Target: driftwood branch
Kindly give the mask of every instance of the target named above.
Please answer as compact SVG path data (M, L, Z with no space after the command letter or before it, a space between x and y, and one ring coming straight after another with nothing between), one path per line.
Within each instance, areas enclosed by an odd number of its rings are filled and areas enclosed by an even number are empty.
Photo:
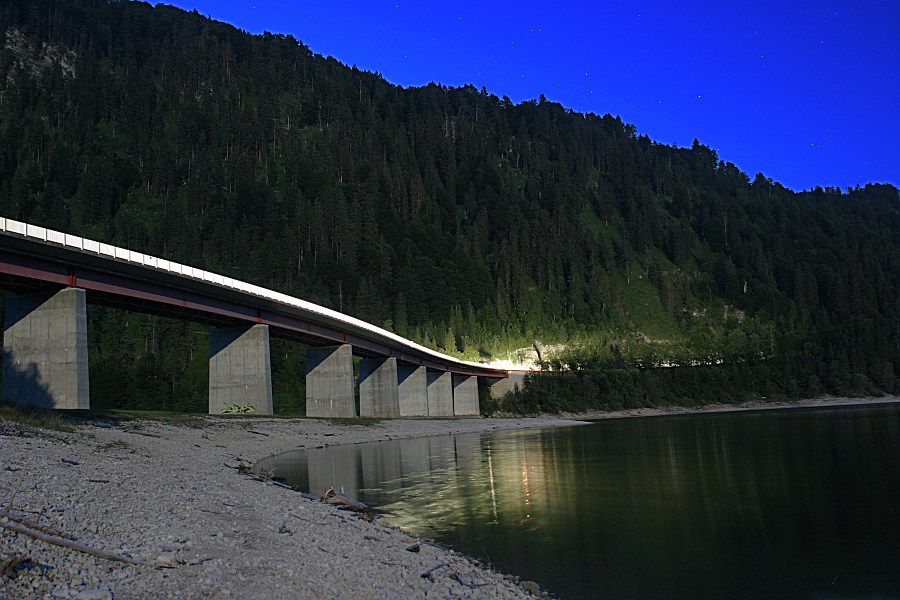
M0 510L0 518L6 518L12 521L17 522L29 528L59 537L72 539L74 537L47 526L41 524L26 518L6 511Z
M27 468L27 463L25 468L23 468L20 473L16 486L13 492L7 505L7 511L12 510L15 498L20 488L25 472Z
M311 519L291 513L287 513L292 517L321 526L325 526L329 525L329 522L323 522Z
M144 431L137 429L128 429L123 431L126 433L133 434L154 438L163 438L163 436L156 434Z
M320 501L340 507L346 507L343 509L355 512L368 514L372 512L368 506L340 492L336 492L333 488L328 488L320 499Z
M125 563L135 565L147 566L159 568L161 566L147 561L137 560L121 555L109 553L99 550L90 547L58 536L47 534L13 522L4 522L0 521L0 527L2 527L50 544L67 548L101 558Z
M455 580L462 585L471 589L477 589L477 585L471 583L464 580L461 575L458 571L454 571L450 576L451 578Z
M434 566L426 570L425 572L421 573L421 578L426 578L433 582L434 580L433 573L439 569L440 569L446 566L442 563Z

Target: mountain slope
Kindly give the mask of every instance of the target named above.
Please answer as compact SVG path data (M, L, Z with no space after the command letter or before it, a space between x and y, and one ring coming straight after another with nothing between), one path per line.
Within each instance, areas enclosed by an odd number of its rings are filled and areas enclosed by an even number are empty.
M794 193L760 175L751 178L698 142L688 149L656 144L616 117L579 114L543 99L517 104L471 87L400 88L379 77L316 55L289 35L252 36L194 13L135 2L55 1L0 3L0 213L257 282L358 316L443 350L492 358L536 340L632 349L664 355L721 356L723 340L770 339L820 340L819 361L865 376L844 388L894 390L900 362L900 201L892 185ZM92 333L92 388L113 404L117 381L127 377L140 390L126 404L164 395L177 407L184 397L202 397L204 351L193 326L133 315L100 319ZM279 348L276 365L302 362L294 348ZM293 399L300 388L284 375L280 391Z

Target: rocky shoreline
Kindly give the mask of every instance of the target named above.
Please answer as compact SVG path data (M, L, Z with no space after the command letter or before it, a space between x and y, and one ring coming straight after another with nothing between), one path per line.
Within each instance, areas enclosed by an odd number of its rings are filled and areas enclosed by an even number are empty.
M92 420L78 426L72 434L5 423L0 430L0 525L16 525L3 512L73 537L73 542L110 554L123 555L143 564L128 564L57 546L0 526L0 563L17 557L25 560L0 578L0 598L341 598L526 598L542 594L535 584L497 573L472 560L377 520L374 524L253 475L241 467L273 454L297 448L471 432L576 425L584 418L640 417L698 412L832 406L900 402L898 397L857 399L827 398L787 404L729 405L691 409L672 408L529 418L481 418L450 420L399 420L354 424L315 419L201 417L177 424L154 421L107 422Z
M0 580L0 598L413 598L502 598L533 597L534 586L494 572L469 559L379 521L372 523L243 472L238 467L272 454L294 448L466 432L567 425L575 422L555 417L527 419L400 420L366 425L335 424L326 420L207 417L176 424L158 422L88 423L69 433L20 427L0 437L0 509L75 538L77 543L108 553L126 556L148 565L125 564L42 542L0 527L0 561L22 556L27 559Z
M668 416L692 414L760 411L799 409L834 408L886 404L900 404L900 396L886 395L879 397L857 397L851 398L830 396L794 401L760 401L731 404L714 404L697 407L687 407L677 406L654 408L644 408L615 411L598 411L579 413L564 413L557 416L581 420L592 420L639 417Z

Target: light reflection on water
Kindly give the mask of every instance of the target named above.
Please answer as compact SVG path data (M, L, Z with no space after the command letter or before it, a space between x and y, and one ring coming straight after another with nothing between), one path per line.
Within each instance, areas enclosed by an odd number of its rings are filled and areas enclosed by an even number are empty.
M261 466L314 494L333 486L371 506L395 524L489 561L496 569L536 580L563 598L900 598L900 408L890 407L716 415L608 421L582 427L436 437L331 447L282 455Z

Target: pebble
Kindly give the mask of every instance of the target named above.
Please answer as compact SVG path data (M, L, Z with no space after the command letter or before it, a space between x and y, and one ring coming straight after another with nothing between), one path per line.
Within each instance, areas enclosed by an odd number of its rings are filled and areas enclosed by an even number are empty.
M533 581L522 581L520 584L523 590L535 596L540 596L541 590L539 584Z
M86 590L79 593L75 598L77 600L113 600L114 596L110 590L106 589L95 589L93 590Z

